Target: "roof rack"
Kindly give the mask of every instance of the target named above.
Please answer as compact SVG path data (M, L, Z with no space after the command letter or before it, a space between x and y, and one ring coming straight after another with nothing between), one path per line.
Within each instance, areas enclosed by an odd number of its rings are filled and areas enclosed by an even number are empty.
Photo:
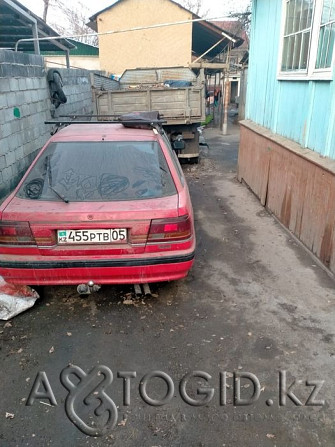
M153 127L158 124L164 124L168 122L165 120L113 120L109 121L105 120L101 121L82 121L72 120L74 121L66 120L50 120L43 123L48 124L66 125L75 124L111 124L136 125L149 125Z
M57 129L53 133L57 132L58 128L72 124L122 124L126 127L143 128L151 127L156 129L161 130L163 124L167 124L167 121L160 119L158 112L135 112L119 116L113 115L74 114L70 115L60 115L60 118L69 118L66 120L61 120L45 121L45 124L51 124L56 125ZM86 117L93 118L98 118L115 117L115 120L106 120L104 119L99 121L97 120L93 121L89 120L77 120L77 118L84 118Z
M160 119L158 112L144 112L142 113L133 113L124 115L100 114L86 114L60 115L60 118L70 118L74 120L78 118L90 117L91 118L103 118L112 117L116 119L110 120L102 120L102 122L121 123L134 123L132 122L139 123L160 123L164 124L168 121ZM93 121L96 122L101 123L101 121ZM92 122L91 120L87 122Z

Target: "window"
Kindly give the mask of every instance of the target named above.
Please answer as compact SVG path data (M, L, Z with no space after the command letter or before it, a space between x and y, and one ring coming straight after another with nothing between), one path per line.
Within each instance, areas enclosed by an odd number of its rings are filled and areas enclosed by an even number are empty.
M308 58L310 42L311 31L313 12L313 0L288 0L287 5L284 38L284 42L281 71L300 70L306 70Z
M94 201L116 201L158 198L176 194L176 189L164 156L159 144L153 141L91 142L64 142L50 143L38 160L23 183L17 194L21 198L39 200L55 201L66 198L69 202Z
M335 32L335 0L324 0L321 22L318 46L316 65L317 69L327 68L331 67L333 50L334 46Z
M335 35L335 0L283 0L284 8L284 15L282 35L282 50L280 56L279 78L300 79L310 78L321 79L331 79L331 73Z
M184 175L178 158L175 151L173 150L168 136L164 130L163 133L161 135L166 145L170 152L171 157L178 174L180 180L182 185L184 186L185 182Z

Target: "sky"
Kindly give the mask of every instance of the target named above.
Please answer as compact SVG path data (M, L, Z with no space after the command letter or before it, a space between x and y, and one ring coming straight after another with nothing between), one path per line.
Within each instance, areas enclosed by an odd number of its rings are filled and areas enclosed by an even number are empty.
M232 11L244 11L251 0L203 0L203 10L209 11L207 17L210 18L217 18L226 17ZM86 6L88 13L88 17L101 10L111 5L115 1L111 0L81 0L81 3ZM20 2L38 16L42 17L43 13L43 0L19 0ZM79 2L76 0L67 0L67 5L73 5L74 9ZM57 1L52 2L57 4Z

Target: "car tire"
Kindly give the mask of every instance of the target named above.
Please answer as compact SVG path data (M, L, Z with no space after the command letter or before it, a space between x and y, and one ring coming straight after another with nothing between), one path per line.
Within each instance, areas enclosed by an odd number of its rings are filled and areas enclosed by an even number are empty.
M64 104L67 102L67 98L63 90L63 85L61 76L57 71L53 71L52 76L49 81L51 90L52 92L52 96L53 104L54 104L56 108L58 108L60 104Z

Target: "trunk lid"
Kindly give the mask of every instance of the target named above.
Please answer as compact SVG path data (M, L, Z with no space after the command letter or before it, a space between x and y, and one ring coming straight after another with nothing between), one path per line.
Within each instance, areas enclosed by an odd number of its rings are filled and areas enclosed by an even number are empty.
M105 202L74 202L66 203L62 201L47 201L22 199L15 196L2 213L2 220L15 221L25 221L29 223L41 255L50 256L89 256L135 254L143 253L147 239L152 219L178 217L178 194L168 197L131 201ZM58 244L57 231L78 230L105 230L108 229L126 229L128 238L124 241L112 242L84 243L86 242Z

